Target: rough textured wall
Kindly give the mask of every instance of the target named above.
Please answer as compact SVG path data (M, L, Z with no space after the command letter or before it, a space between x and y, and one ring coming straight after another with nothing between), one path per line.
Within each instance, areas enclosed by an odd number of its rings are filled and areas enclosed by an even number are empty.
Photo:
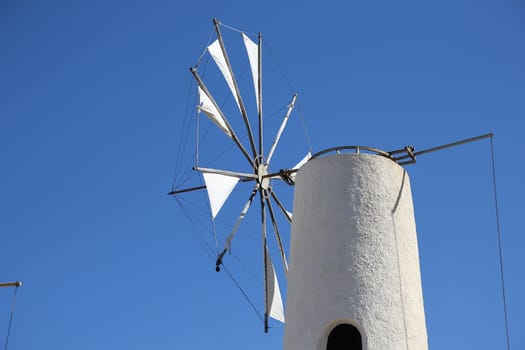
M352 323L362 332L364 350L427 350L427 338L422 296L418 251L412 200L408 176L402 167L384 157L367 154L341 154L313 160L302 167L297 175L294 201L289 274L288 282L284 350L326 349L326 340L331 329L340 323Z

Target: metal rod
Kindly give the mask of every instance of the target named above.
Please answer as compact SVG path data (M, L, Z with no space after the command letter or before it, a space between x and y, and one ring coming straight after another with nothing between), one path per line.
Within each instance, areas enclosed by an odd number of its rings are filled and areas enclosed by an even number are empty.
M202 173L209 173L228 176L240 178L246 178L255 179L257 175L247 173L243 173L230 171L220 169L216 169L200 167L193 167L193 169Z
M287 211L284 206L278 198L276 194L269 187L268 191L269 189L270 194L281 210L283 214L288 220L290 223L292 220L292 219Z
M22 283L21 281L17 281L13 282L0 282L0 288L7 287L19 287L23 284Z
M268 334L268 326L269 306L268 289L268 285L267 250L266 220L265 202L262 188L259 189L261 210L262 232L263 257L264 265L264 303L265 307L264 316L264 332Z
M262 159L264 155L263 142L263 114L262 107L263 109L262 98L262 35L260 32L258 35L258 83L257 81L258 87L258 97L257 95L258 103L258 110L259 132L259 155Z
M468 143L477 141L486 138L491 138L493 137L493 133L490 133L486 134L471 138L451 143L436 147L431 148L417 152L414 152L415 157L416 156L441 150L444 149Z
M257 184L254 188L248 200L242 210L235 224L226 240L222 251L219 255L216 262L216 272L220 271L220 265L222 264L222 260L225 254L231 247L231 243L234 237L237 232L240 225L247 213L259 188Z
M292 111L295 105L295 103L297 98L297 94L294 94L290 103L288 107L287 113L285 115L280 127L278 131L275 139L272 145L268 155L267 163L269 164L274 152L286 125Z
M213 104L219 113L225 124L233 140L239 148L251 165L254 166L254 161L245 148L242 144L235 132L215 100L209 91L195 68L191 67L190 70L192 74L196 80L199 86L204 92Z
M204 189L207 187L205 186L197 186L199 187L195 187L179 190L175 190L168 193L166 194L170 195L174 195L182 193L194 191Z
M265 178L279 178L283 176L284 175L289 175L297 172L300 169L286 169L284 170L280 170L279 172L267 174L262 176L263 180Z
M288 265L285 252L283 246L279 229L277 223L272 205L270 200L266 193L266 200L272 223L274 229L274 233L276 237L278 244L282 261L285 273L287 276L288 270Z
M360 153L360 151L364 150L378 154L386 157L392 159L392 157L386 152L376 148L365 146L337 146L320 151L312 155L310 159L314 159L320 157L320 156L330 152L336 151L347 150L354 150L358 151L355 153Z
M214 19L213 21L218 38L221 49L228 69L231 76L237 99L243 120L244 120L248 134L248 136L254 159L257 155L253 134L251 128L245 107L236 81L226 49L224 43L220 29L220 22L218 19Z
M491 138L493 137L493 133L488 133L482 135L462 140L431 148L416 152L415 151L413 155L416 157L425 154L441 150L448 148L457 146L468 143L474 142L483 139L487 138ZM404 159L411 158L411 156L409 155L405 155L397 158L398 161Z

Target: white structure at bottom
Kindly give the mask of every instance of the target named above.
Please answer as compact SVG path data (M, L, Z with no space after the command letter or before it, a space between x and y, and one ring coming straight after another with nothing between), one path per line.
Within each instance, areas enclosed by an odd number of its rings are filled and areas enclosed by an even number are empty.
M405 170L395 162L383 156L368 154L339 154L311 160L297 172L294 200L284 346L284 350L333 350L338 349L369 350L424 350L428 348L422 293L415 222L409 179Z

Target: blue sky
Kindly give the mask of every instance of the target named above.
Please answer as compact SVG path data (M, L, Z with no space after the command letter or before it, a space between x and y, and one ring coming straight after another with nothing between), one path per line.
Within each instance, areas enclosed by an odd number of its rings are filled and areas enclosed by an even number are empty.
M164 194L171 190L184 121L194 110L189 72L208 43L214 18L248 32L262 32L269 51L265 51L264 96L269 142L282 113L274 114L298 92L301 113L294 113L275 157L275 167L291 167L308 150L299 116L303 116L315 151L338 145L367 145L391 151L409 144L421 149L493 131L512 350L525 347L525 293L522 226L525 170L523 165L525 98L525 5L518 0L450 1L427 3L418 1L322 2L267 1L263 3L234 1L187 3L168 1L3 1L0 5L0 142L2 165L0 176L0 281L21 280L9 349L107 349L250 348L255 349L282 348L283 327L276 323L267 336L257 316L226 274L214 272L214 262L203 250L177 202ZM421 157L416 165L409 165L415 208L430 349L505 348L489 140L479 142ZM258 208L254 205L233 248L247 269L231 258L231 270L256 306L262 310ZM223 155L225 137L212 131L200 150L203 160L214 158L213 166L246 170L234 150ZM220 213L222 221L232 223L249 194L249 188L241 185ZM0 337L6 333L13 290L0 289ZM204 214L196 219L204 231L210 220ZM290 207L291 189L278 187ZM191 155L193 145L190 141L183 156ZM226 225L216 225L223 236ZM190 201L203 201L202 193Z

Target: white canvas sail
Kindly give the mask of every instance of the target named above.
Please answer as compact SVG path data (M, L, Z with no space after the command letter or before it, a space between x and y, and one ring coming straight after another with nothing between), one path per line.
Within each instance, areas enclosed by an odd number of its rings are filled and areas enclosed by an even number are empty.
M292 168L297 170L301 168L309 159L310 161L311 155L312 157L311 152L307 152L309 153L298 163ZM297 172L290 174L290 177L294 182L296 177Z
M267 249L266 248L267 264L267 279L268 301L268 312L269 316L283 323L285 322L284 313L284 309L280 290L277 278L272 261Z
M224 120L219 111L213 103L209 96L198 86L198 91L200 102L199 107L200 111L204 112L212 122L214 122L228 137L232 138L231 132L229 131L225 121Z
M241 110L240 103L236 92L232 74L231 74L227 64L226 59L220 46L219 40L217 38L212 44L207 47L208 51L217 65L225 79L227 84L228 85L237 104L239 110Z
M212 213L212 218L215 218L218 213L238 182L240 178L221 174L207 173L203 173L203 175L207 190Z
M258 54L259 50L258 44L254 43L249 37L242 33L242 35L249 61L252 74L252 77L257 104L257 109L259 109L260 102L259 99L260 95L259 94L259 86L258 82L260 78L259 75L258 62L259 62L258 58Z

